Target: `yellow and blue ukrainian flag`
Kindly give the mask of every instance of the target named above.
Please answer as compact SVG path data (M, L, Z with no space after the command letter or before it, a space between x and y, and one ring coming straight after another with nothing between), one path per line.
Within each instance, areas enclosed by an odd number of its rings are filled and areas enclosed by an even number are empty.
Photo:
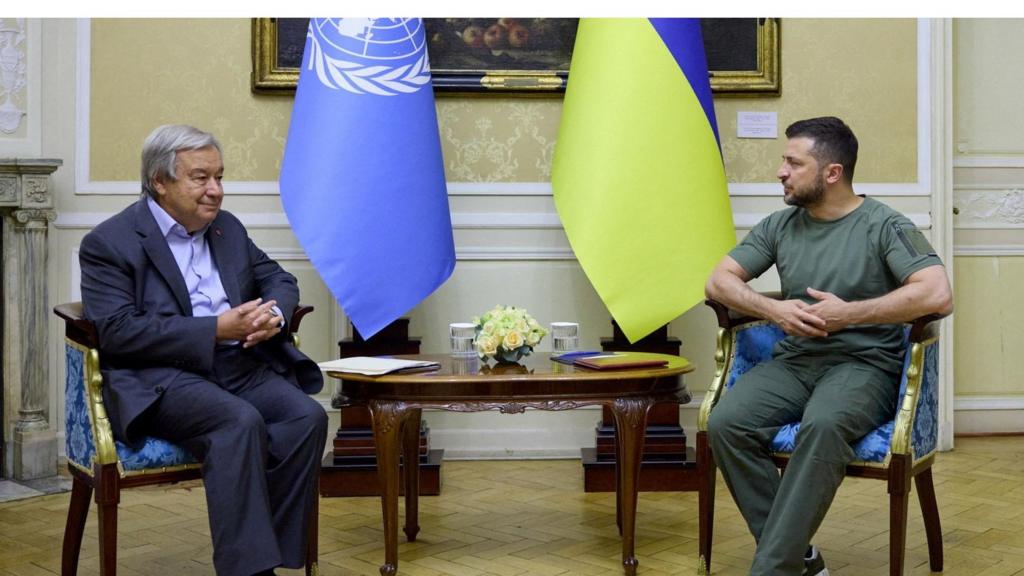
M362 337L368 338L411 309L447 280L455 266L454 246L423 22L418 18L311 18L280 178L281 199L293 231L318 272Z
M556 207L573 250L590 281L629 340L635 342L703 300L703 285L717 261L735 244L735 233L699 21L694 19L580 19L553 163L552 182Z

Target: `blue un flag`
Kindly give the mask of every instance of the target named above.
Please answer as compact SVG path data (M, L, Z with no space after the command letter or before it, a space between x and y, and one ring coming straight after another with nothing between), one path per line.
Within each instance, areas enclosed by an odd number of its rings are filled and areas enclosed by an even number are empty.
M294 232L317 271L363 338L371 336L421 302L450 276L456 263L424 29L422 19L311 18L280 178L281 200Z

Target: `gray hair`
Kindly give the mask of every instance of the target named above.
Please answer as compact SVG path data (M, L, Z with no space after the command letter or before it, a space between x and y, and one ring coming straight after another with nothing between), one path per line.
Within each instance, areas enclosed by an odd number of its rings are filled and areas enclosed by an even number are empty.
M142 192L156 199L157 193L152 181L159 179L176 181L176 160L177 152L195 150L212 147L222 154L219 142L213 135L188 125L163 125L156 128L145 140L142 150L141 179Z

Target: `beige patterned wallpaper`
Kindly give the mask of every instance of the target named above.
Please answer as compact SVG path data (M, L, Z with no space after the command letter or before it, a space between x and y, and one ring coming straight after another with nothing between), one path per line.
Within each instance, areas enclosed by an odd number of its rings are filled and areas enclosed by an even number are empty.
M91 180L138 180L138 155L143 140L155 126L167 123L193 124L215 133L224 147L227 179L250 181L276 180L287 130L292 98L253 96L250 91L250 21L242 19L165 19L158 20L104 19L92 21L91 116Z
M225 145L229 179L251 181L277 180L292 98L251 94L249 89L250 59L250 22L242 19L192 20L118 20L92 21L91 180L136 180L137 152L144 136L159 123L186 122L214 131ZM794 119L830 113L845 117L861 138L861 153L857 182L907 182L916 180L916 22L912 20L831 20L787 19L782 23L783 93L780 98L718 99L716 103L728 176L734 182L773 182L780 151L779 141L736 139L736 111L777 110L781 132ZM439 97L437 107L448 181L458 182L548 182L561 108L561 98L471 97ZM220 47L214 54L202 46ZM216 40L205 45L200 39Z
M871 19L783 19L781 25L782 63L782 94L781 98L734 99L718 98L715 105L722 140L727 176L731 182L773 182L781 155L781 140L786 126L799 119L824 115L835 115L844 119L858 136L860 150L855 178L856 182L914 182L917 178L916 64L917 22L911 19L893 20ZM778 111L780 142L735 138L737 111Z
M551 163L561 110L561 99L495 98L491 99L441 98L437 102L440 130L448 180L462 182L525 182L550 180Z

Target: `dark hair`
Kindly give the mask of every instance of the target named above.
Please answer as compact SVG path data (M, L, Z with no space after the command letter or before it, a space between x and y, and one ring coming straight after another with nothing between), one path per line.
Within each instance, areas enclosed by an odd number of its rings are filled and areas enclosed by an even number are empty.
M842 165L844 177L848 183L852 183L858 152L858 141L850 128L839 118L828 116L797 121L790 125L785 132L787 138L805 137L813 141L811 152L812 156L821 164L837 163Z

